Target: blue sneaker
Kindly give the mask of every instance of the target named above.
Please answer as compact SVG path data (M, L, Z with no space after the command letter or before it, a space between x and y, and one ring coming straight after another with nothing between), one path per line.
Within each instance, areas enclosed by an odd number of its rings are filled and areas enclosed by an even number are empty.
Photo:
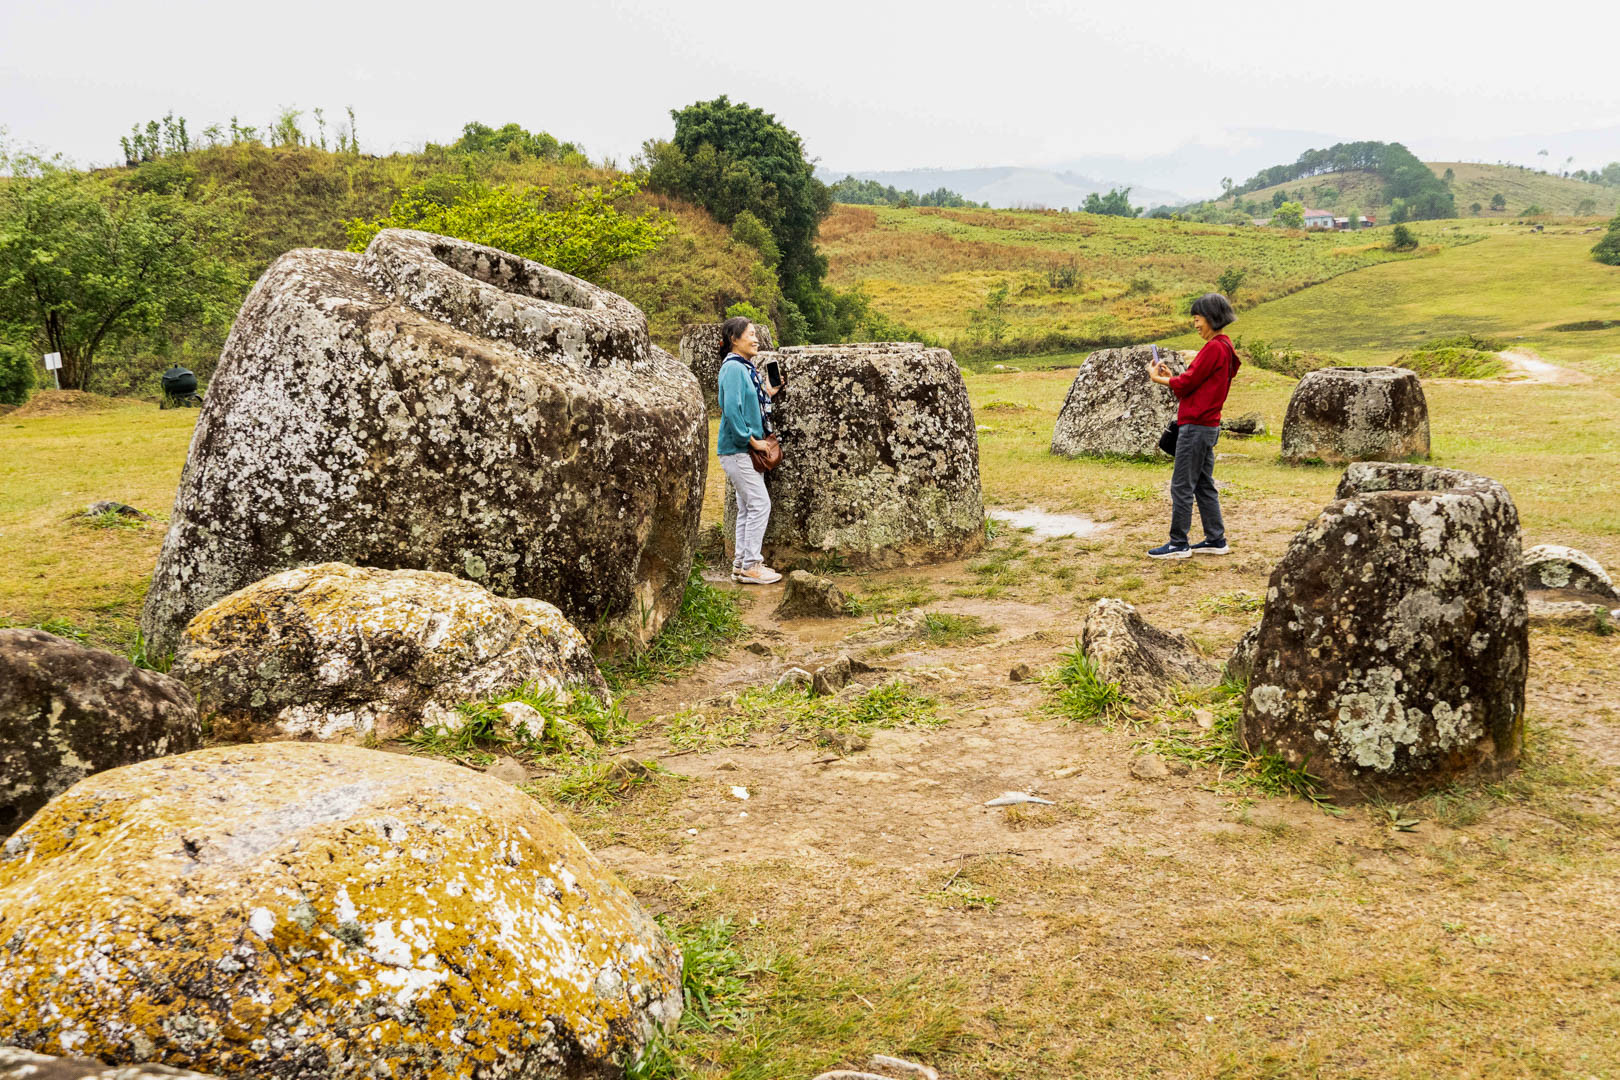
M1216 544L1206 539L1191 545L1190 550L1194 555L1227 555L1231 550L1224 540Z
M1150 550L1146 553L1150 558L1161 559L1177 559L1188 558L1192 553L1191 547L1186 543L1169 542L1161 546Z

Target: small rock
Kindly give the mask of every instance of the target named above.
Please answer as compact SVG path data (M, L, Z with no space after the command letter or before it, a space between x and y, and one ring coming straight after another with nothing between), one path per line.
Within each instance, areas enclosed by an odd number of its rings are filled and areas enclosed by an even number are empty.
M1033 669L1030 664L1021 662L1013 666L1009 673L1009 680L1015 683L1020 683L1030 681L1033 676Z
M1140 703L1161 699L1175 683L1199 684L1214 681L1216 668L1198 654L1197 646L1182 633L1164 630L1145 621L1134 606L1120 599L1106 598L1097 601L1081 623L1080 644L1103 678L1118 683L1127 696Z
M1133 777L1146 781L1156 781L1166 779L1171 775L1170 770L1163 759L1156 755L1148 754L1136 757L1132 762L1130 771Z
M527 782L529 778L529 771L523 764L510 757L503 757L484 770L486 775L510 784L521 784Z
M818 696L835 694L846 686L850 681L852 664L849 657L842 655L835 660L817 669L813 676L812 693Z
M1172 759L1164 764L1171 774L1177 776L1185 776L1190 774L1191 768L1190 764L1185 761L1178 759Z
M119 516L141 521L150 521L154 519L151 515L129 505L120 502L109 500L102 500L89 505L83 513L84 517L98 517L109 512L118 514Z
M1259 412L1250 412L1229 421L1225 421L1221 424L1222 434L1230 434L1235 436L1246 437L1265 435L1268 430L1264 417Z
M771 651L769 646L762 642L758 641L753 641L744 646L745 651L761 656L771 656Z
M1055 779L1066 779L1073 776L1078 775L1083 771L1082 767L1078 765L1066 766L1053 771L1050 775Z
M863 750L869 745L868 740L857 733L848 731L828 731L820 737L819 742L823 745L834 750L842 756Z
M1555 628L1607 633L1620 623L1620 609L1611 610L1603 604L1580 600L1550 600L1533 594L1528 597L1528 614L1531 625L1544 628Z
M787 576L782 600L774 612L778 619L808 617L843 617L849 615L847 598L831 579L820 577L803 570L793 570Z
M729 759L716 764L716 771L739 771L740 767L735 761Z
M1199 728L1203 730L1211 730L1215 721L1215 717L1211 709L1194 709L1193 716Z
M799 667L790 667L780 676L774 685L774 689L778 690L794 688L808 688L812 685L813 677L809 671Z

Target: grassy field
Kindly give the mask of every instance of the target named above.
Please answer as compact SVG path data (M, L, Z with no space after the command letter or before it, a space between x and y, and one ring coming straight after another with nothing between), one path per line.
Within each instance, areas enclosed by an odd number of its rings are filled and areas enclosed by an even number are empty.
M1472 220L1471 204L1478 202L1482 208L1479 218L1506 219L1520 216L1525 209L1535 204L1551 215L1575 215L1588 199L1595 205L1587 213L1608 217L1620 210L1620 188L1595 184L1516 167L1463 162L1427 162L1437 177L1452 169L1454 178L1451 188L1459 217ZM1389 205L1384 196L1384 181L1374 173L1356 170L1322 175L1260 189L1238 197L1245 203L1258 202L1269 208L1274 194L1280 190L1288 199L1303 198L1305 206L1335 211L1344 216L1352 207L1384 221ZM1503 194L1507 205L1502 211L1489 209L1494 195ZM1213 200L1216 207L1231 208L1232 198Z
M1236 294L1244 304L1258 303L1370 265L1426 259L1439 251L1473 241L1477 236L1451 223L1422 228L1423 245L1413 253L1388 251L1388 228L1351 236L1076 214L974 210L871 208L839 205L822 228L822 243L836 285L863 287L881 312L969 357L1096 347L1151 340L1182 328L1189 298L1213 289L1222 272L1233 267L1246 275ZM1006 283L1005 326L998 337L974 322L973 309L985 309L989 295ZM1070 269L1076 277L1071 284L1061 276Z

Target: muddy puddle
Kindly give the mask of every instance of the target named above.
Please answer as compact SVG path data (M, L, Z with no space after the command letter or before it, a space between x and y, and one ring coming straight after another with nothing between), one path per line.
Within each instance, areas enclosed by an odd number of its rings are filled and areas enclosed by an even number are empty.
M1018 510L993 509L986 511L989 517L1018 529L1031 529L1036 536L1045 539L1052 539L1076 537L1083 538L1099 535L1110 528L1110 524L1096 521L1080 515L1050 513L1035 507Z

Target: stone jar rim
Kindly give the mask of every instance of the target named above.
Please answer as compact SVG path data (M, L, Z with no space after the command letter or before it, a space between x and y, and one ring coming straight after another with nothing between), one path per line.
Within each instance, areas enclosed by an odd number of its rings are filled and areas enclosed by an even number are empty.
M1353 379L1376 379L1391 380L1411 376L1416 377L1416 371L1396 366L1371 365L1369 366L1336 366L1320 368L1307 373L1306 377L1317 376L1331 376L1338 375Z
M614 363L648 363L651 352L645 313L621 296L549 266L483 245L415 230L388 229L377 233L361 257L360 271L372 285L410 309L475 336L502 341L531 356L571 360L583 366L598 367Z

